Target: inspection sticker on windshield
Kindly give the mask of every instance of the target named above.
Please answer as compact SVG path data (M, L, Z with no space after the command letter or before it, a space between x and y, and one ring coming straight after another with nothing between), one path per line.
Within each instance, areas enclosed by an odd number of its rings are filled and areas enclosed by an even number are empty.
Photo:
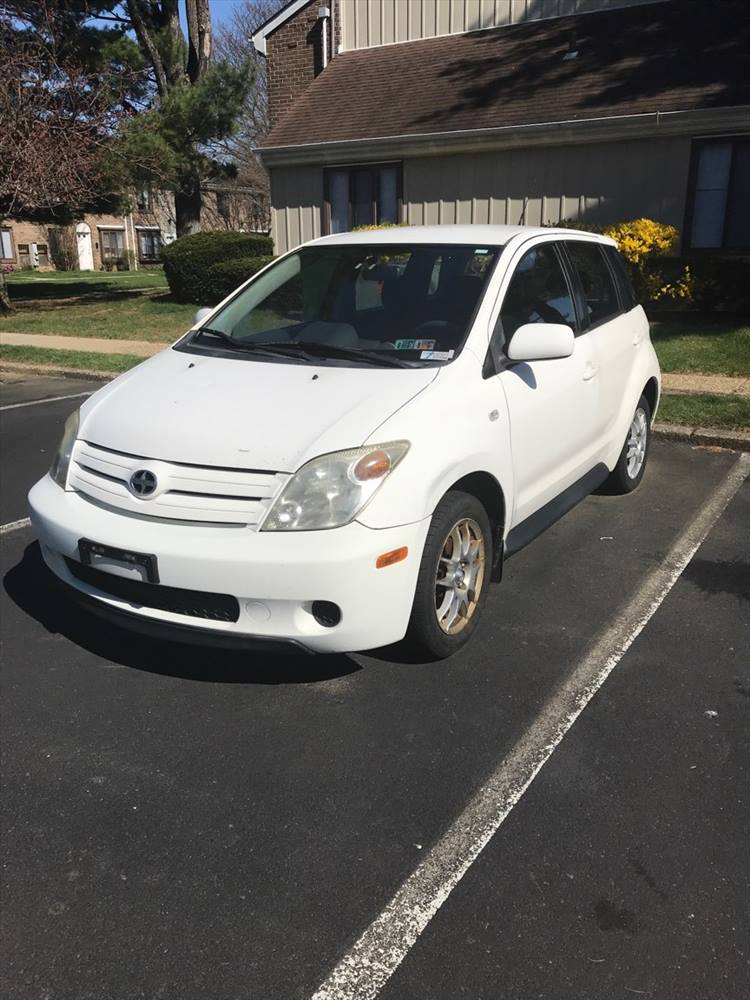
M420 360L433 360L438 361L451 360L455 354L454 350L443 351L423 350L420 355Z
M395 342L395 346L397 350L433 350L436 344L436 340L424 339L400 339Z

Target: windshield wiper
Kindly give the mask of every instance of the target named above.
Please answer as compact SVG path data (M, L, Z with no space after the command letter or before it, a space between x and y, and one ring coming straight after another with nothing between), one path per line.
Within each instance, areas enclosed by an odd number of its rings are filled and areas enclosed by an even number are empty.
M376 352L314 342L266 342L249 340L241 341L220 330L205 327L197 331L198 335L204 334L215 337L229 344L235 349L249 352L254 351L268 355L299 358L306 361L313 361L316 357L360 361L374 365L389 367L410 368L414 366L409 362L386 353L382 354Z
M247 352L256 352L271 356L284 357L288 356L281 350L276 350L277 347L284 348L289 345L282 343L277 344L274 342L257 342L249 340L238 340L223 331L212 328L202 328L197 331L197 335L206 335L215 337L230 345L234 349ZM313 360L312 356L308 356L308 360Z
M347 360L362 361L369 364L388 367L409 368L413 367L411 363L402 359L391 356L390 352L381 354L379 352L309 341L284 343L280 346L282 350L297 353L301 356L329 358Z

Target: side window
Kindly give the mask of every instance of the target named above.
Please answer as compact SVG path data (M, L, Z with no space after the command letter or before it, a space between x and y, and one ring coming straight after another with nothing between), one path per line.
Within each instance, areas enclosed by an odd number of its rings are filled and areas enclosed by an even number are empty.
M613 279L602 252L601 247L597 244L572 241L565 244L572 263L579 276L590 323L594 325L616 316L620 311L617 294Z
M618 283L622 302L625 310L629 311L639 304L628 268L619 252L613 247L609 246L604 248L605 253L610 263Z
M566 324L574 328L576 320L574 306L569 287L553 244L545 243L530 250L523 256L517 266L505 296L501 310L500 317L506 344L521 325L541 322Z

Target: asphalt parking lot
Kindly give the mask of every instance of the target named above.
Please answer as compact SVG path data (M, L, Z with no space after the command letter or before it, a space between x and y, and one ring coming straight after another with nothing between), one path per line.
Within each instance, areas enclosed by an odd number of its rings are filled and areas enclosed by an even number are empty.
M631 498L591 497L507 564L504 582L493 590L480 633L466 651L440 664L413 663L396 650L317 658L216 652L142 639L92 620L51 586L31 530L22 524L2 534L4 995L15 1000L232 1000L379 997L389 1000L616 1000L745 1000L750 980L750 483L736 453L655 442L645 480ZM25 519L25 492L48 466L65 417L82 399L38 400L90 391L92 384L36 379L1 386L2 525ZM554 745L545 735L550 714L582 667L601 658L577 712L564 710L565 730ZM522 782L523 753L532 743L539 757ZM652 601L649 581L668 581ZM703 523L705 539L687 530Z

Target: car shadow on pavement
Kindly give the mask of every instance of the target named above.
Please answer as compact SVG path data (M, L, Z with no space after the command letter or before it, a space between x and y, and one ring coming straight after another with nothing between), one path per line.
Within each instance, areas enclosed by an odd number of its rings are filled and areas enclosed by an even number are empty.
M20 609L40 623L48 632L61 635L77 645L108 661L143 671L197 681L219 683L272 684L312 683L342 677L360 670L360 665L347 655L286 655L252 651L221 650L198 645L147 638L105 622L80 607L57 582L43 562L37 541L25 548L22 560L5 575L3 582L7 594Z

